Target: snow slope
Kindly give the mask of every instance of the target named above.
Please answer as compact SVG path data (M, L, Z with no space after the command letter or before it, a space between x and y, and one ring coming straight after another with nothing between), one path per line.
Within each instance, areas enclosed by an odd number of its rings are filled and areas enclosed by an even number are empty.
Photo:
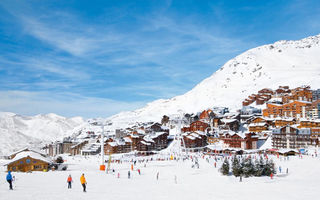
M137 121L160 121L163 115L176 114L178 110L190 113L195 113L214 106L226 106L232 109L240 108L243 100L249 95L263 88L276 88L281 85L287 85L291 87L295 87L303 85L309 85L313 88L320 88L320 79L320 34L297 41L279 41L273 44L265 45L249 50L230 60L211 76L200 83L190 91L183 95L168 99L162 99L149 103L146 107L133 111L120 113L109 118L116 126L122 127L129 123Z
M162 200L204 200L208 199L227 200L246 200L250 199L269 200L283 200L287 199L294 200L315 200L319 198L319 180L320 176L319 172L320 163L319 157L304 156L303 159L297 157L290 157L289 161L271 156L268 157L276 162L276 170L280 165L284 172L288 168L289 174L282 176L276 176L271 181L270 177L257 177L243 178L243 182L239 182L239 178L232 176L222 176L218 170L222 164L222 160L218 161L216 169L214 166L214 161L213 157L209 159L209 163L201 158L199 160L200 168L190 168L192 164L190 160L184 161L149 161L144 168L144 163L138 163L134 167L134 171L131 171L131 179L127 179L127 174L130 169L131 163L125 162L119 164L111 163L111 169L116 169L116 174L120 172L120 179L111 173L107 174L98 170L99 164L99 157L92 157L65 157L69 166L68 171L58 171L23 173L12 173L16 178L13 191L9 191L8 184L4 178L6 174L5 169L0 167L0 197L4 200L10 199L19 200L43 199L50 200L66 199L89 200L111 199L122 200L139 200L143 199ZM84 173L87 181L87 193L83 193L79 180L82 173ZM69 174L73 177L73 188L68 190L66 181ZM141 169L141 175L138 175L137 169ZM159 171L159 180L156 180L156 175ZM175 175L177 181L175 184Z
M38 115L30 117L25 116L17 115L13 113L6 113L2 112L0 115L0 155L3 155L26 146L35 146L39 147L39 144L51 142L61 139L66 136L70 136L75 128L85 123L81 117L68 118L62 117L55 114Z

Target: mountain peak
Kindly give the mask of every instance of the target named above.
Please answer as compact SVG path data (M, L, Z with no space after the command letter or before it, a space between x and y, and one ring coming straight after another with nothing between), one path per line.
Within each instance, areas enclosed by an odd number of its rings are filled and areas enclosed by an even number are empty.
M261 88L268 87L276 87L280 85L288 85L292 87L303 85L309 85L313 88L320 87L320 82L316 80L320 79L320 35L316 35L299 40L283 40L270 44L257 47L249 50L239 55L225 63L221 68L183 95L177 96L170 99L165 99L157 100L147 104L145 107L134 111L120 113L109 118L116 126L120 126L137 121L160 121L163 115L176 114L178 110L182 110L187 113L195 113L208 108L216 106L225 106L234 109L241 108L241 102L245 97Z

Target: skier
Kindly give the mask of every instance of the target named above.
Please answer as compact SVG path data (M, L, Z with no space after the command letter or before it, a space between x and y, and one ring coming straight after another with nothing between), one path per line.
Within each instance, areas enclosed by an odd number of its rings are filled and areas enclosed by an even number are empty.
M84 174L82 174L81 178L80 176L80 181L83 187L83 192L86 192L86 184L87 184L86 180L84 176Z
M128 179L130 179L130 171L128 171Z
M240 182L242 182L242 175L240 175Z
M273 173L271 173L270 176L271 179L273 179Z
M12 178L11 171L8 171L8 173L6 177L6 179L9 184L9 189L12 190L13 190L12 185Z
M175 174L174 179L176 185L177 183L177 176Z
M72 178L70 174L67 179L68 187L68 189L71 189L72 187L71 182L72 184Z
M216 169L216 163L215 161L214 166Z
M158 171L156 177L158 181L159 178L159 173Z
M282 170L280 165L279 168L279 173L281 173L281 169Z
M120 173L118 171L118 178L120 178Z
M138 171L139 175L141 175L141 172L139 168Z
M286 174L288 174L288 167L286 170Z

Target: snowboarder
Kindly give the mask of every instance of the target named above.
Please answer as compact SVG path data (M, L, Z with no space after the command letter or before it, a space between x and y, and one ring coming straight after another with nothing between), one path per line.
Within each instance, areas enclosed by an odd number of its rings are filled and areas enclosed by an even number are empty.
M6 179L9 184L9 189L12 190L13 190L12 185L12 178L11 171L8 171L8 173L6 177Z
M86 180L84 176L84 174L82 174L81 178L80 176L80 181L83 187L83 192L86 192L86 184L87 184Z
M71 189L72 187L71 182L72 184L72 178L70 174L67 179L68 187L68 189Z
M128 171L128 179L130 179L130 171Z

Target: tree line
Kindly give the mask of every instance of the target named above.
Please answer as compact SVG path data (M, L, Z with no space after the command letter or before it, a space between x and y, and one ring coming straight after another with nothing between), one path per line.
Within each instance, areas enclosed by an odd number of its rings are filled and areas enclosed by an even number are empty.
M245 158L240 158L236 156L233 156L231 160L231 165L228 158L225 158L221 168L220 167L220 172L224 175L230 175L230 171L234 176L238 177L241 176L247 177L254 176L258 177L263 176L269 176L276 173L274 161L268 159L264 159L261 155L259 159L252 160L251 156L249 156Z

